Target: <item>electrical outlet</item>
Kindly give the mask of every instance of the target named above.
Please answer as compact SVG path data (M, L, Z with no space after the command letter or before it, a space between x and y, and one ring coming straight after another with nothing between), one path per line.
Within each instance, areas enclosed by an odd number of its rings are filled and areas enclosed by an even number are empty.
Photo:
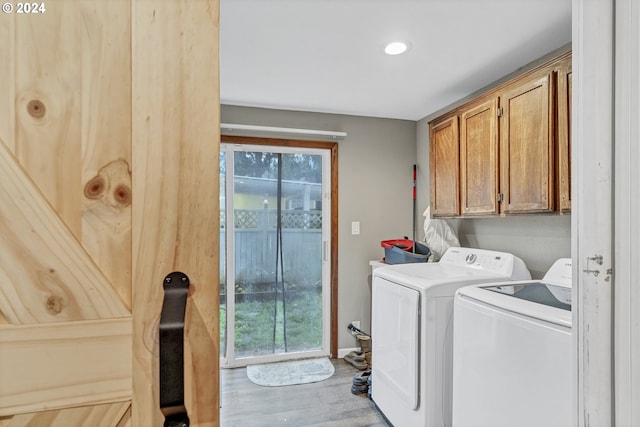
M358 320L356 321L352 321L351 323L355 328L360 329L360 321Z

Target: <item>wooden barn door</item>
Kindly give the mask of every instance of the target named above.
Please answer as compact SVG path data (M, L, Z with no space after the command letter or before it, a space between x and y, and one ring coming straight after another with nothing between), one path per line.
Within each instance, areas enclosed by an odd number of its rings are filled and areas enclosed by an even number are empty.
M219 111L218 74L218 0L176 0L157 2L150 0L48 0L33 14L5 10L0 17L0 267L0 426L162 426L163 420L158 397L158 327L163 296L162 279L173 271L183 271L191 281L185 323L185 403L193 426L217 426L219 402L218 379L218 187Z

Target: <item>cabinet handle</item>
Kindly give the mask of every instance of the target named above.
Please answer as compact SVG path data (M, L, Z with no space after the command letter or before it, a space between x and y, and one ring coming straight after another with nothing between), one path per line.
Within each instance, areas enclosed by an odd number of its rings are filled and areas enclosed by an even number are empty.
M323 262L326 262L328 258L327 255L327 242L328 241L324 240L322 242L322 258Z

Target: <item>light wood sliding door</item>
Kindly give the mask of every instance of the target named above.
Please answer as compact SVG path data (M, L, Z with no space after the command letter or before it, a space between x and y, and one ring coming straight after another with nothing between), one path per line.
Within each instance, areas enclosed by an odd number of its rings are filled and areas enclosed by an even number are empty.
M163 297L162 278L174 271L183 271L191 280L185 323L185 402L192 426L218 426L218 160L219 136L218 53L218 0L156 2L149 0L49 0L34 14L3 13L0 19L0 154L0 426L162 426L163 417L159 407L158 326Z

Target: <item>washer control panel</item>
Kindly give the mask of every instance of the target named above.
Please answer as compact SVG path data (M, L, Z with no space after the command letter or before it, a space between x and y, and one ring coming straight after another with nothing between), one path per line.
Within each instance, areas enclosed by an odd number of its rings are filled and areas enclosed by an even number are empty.
M447 250L439 262L446 265L466 267L502 274L510 276L517 271L515 270L528 272L523 262L518 258L512 254L503 252L472 248L452 247Z

